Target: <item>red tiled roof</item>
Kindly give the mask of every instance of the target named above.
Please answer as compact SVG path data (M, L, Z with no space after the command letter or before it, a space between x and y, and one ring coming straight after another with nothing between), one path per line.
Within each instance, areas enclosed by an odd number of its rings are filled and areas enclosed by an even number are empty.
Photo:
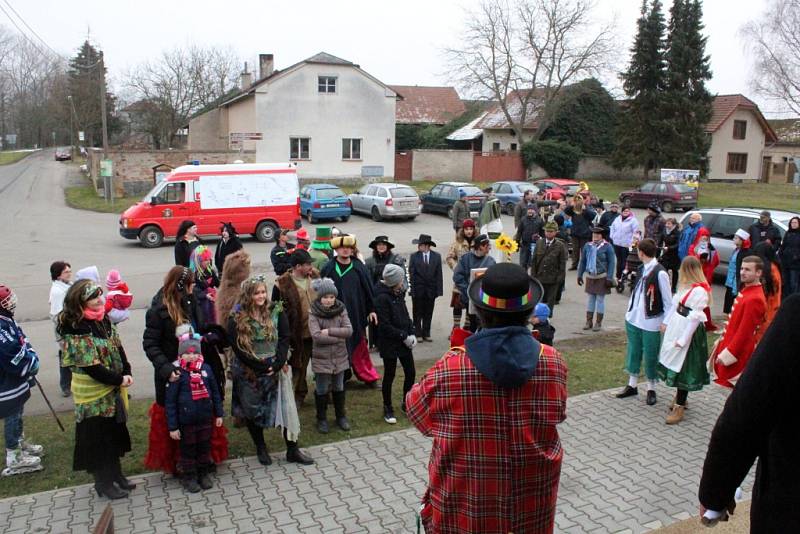
M737 109L743 109L752 111L756 116L764 131L767 142L773 142L777 141L777 136L761 112L756 104L741 94L733 95L719 95L715 97L712 104L713 110L712 116L706 127L706 132L712 133L717 131Z
M455 89L450 87L408 86L393 85L388 86L403 98L397 101L396 120L397 124L444 124L464 113L466 108Z
M475 127L482 129L503 129L511 127L499 102L489 109L486 114ZM522 93L517 91L513 91L506 96L506 101L509 114L517 120L521 117L523 108ZM527 101L527 110L524 127L526 129L538 129L538 102L535 96Z

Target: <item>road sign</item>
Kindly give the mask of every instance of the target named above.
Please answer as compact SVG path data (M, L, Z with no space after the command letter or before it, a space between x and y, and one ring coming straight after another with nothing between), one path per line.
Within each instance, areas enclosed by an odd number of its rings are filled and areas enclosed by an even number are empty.
M85 132L83 131L79 131L78 134L79 141L85 141Z
M245 140L263 140L263 134L260 132L232 132L229 134L231 143L237 143L241 142Z
M105 159L100 161L100 177L109 177L113 176L113 161L109 159Z

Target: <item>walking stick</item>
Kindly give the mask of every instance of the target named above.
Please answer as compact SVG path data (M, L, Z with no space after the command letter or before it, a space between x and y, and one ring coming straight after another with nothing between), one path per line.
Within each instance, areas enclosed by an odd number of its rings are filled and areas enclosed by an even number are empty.
M44 391L41 385L35 377L33 377L34 382L38 387L43 397L45 402L50 410L58 425L62 432L65 432L65 428L60 420L57 415L49 400Z

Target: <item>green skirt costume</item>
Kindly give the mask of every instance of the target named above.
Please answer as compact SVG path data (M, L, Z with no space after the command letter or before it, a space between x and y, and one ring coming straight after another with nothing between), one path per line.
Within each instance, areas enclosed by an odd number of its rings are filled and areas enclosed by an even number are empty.
M682 368L678 373L668 369L659 362L658 367L658 375L665 385L688 391L698 391L711 382L707 366L708 354L709 354L705 327L701 324L696 329L691 340Z

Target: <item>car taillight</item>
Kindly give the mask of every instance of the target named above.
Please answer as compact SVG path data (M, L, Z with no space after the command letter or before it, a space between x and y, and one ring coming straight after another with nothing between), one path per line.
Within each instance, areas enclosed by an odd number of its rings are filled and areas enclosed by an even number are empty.
M393 199L390 198L386 200L385 203L386 206L393 206Z
M681 198L681 193L673 193L672 196L673 199L680 200Z
M301 213L301 203L300 198L298 195L296 203L297 213L298 217Z
M346 205L348 208L352 208L352 203L350 199L349 199L347 200L346 201Z
M322 207L321 206L320 202L314 202L313 207L314 209L318 209Z

